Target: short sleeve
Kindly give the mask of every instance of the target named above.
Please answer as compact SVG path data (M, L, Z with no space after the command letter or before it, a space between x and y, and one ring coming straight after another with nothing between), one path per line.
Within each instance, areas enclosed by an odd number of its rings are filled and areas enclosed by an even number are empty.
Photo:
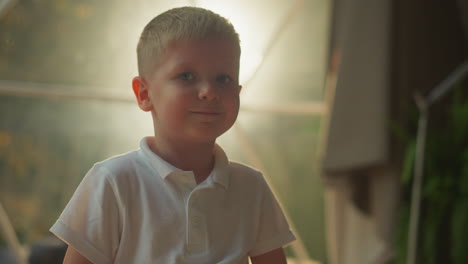
M260 181L259 188L262 193L260 209L261 210L256 241L254 246L249 253L250 256L257 256L288 244L292 242L296 239L290 228L286 218L279 204L262 175L260 175Z
M50 230L54 234L68 244L93 263L111 263L118 247L120 234L119 219L119 212L113 189L109 181L109 174L106 170L95 165L85 176L59 218Z

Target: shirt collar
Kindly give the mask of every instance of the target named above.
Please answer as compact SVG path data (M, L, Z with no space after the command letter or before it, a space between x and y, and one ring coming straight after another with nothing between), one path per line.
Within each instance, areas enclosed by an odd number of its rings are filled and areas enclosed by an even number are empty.
M229 161L226 154L225 153L221 147L217 144L215 144L214 150L215 164L213 170L210 175L211 176L212 176L213 181L221 185L226 189L229 187Z
M227 156L221 147L217 144L215 144L214 151L215 165L207 180L212 181L223 186L226 190L229 185L229 169L228 171L229 161ZM149 137L144 137L140 142L140 148L142 153L146 159L148 159L151 165L162 179L166 179L166 177L175 172L182 172L184 171L172 165L163 159L151 150L148 145L147 141Z
M160 177L164 179L170 174L174 172L179 172L183 171L179 169L167 162L151 150L148 145L147 141L150 137L144 137L140 142L140 147L141 151L146 159L148 159L151 165L156 171Z

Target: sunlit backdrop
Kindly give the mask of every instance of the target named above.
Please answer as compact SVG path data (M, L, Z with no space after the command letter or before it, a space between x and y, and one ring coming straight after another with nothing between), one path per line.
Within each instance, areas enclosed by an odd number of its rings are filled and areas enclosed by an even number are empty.
M48 1L15 1L0 15L0 201L5 208L22 243L33 243L48 235L48 229L57 217L85 173L96 161L137 148L139 139L152 133L152 123L149 115L139 110L135 105L130 85L132 77L136 75L136 44L142 28L155 15L172 7L187 5L195 5L211 9L228 18L240 33L242 46L241 69L241 111L236 126L223 136L219 142L233 159L262 168L289 216L309 255L314 259L325 262L325 252L322 184L317 171L319 136L323 111L323 93L328 34L329 2L324 0L273 1L269 0L195 1L123 1L60 0ZM0 247L6 245L0 235Z

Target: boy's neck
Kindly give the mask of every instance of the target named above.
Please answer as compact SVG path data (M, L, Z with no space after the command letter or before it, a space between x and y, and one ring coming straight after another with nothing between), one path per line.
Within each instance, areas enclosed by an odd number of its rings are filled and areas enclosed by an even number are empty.
M211 172L214 166L214 156L213 151L215 142L192 144L167 142L162 140L158 140L154 137L150 137L147 142L150 149L159 156L172 165L184 171L192 171L195 175L195 179L198 184L205 180Z

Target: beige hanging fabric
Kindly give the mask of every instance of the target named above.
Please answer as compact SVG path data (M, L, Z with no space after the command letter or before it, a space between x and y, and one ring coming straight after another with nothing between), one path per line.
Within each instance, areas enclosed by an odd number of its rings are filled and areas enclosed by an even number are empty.
M389 164L390 156L388 142L389 69L391 0L335 0L331 46L333 60L328 78L327 90L328 110L326 116L322 155L322 171L325 181L325 195L328 257L331 264L352 264L385 263L394 255L391 244L398 193L398 182L396 170Z

